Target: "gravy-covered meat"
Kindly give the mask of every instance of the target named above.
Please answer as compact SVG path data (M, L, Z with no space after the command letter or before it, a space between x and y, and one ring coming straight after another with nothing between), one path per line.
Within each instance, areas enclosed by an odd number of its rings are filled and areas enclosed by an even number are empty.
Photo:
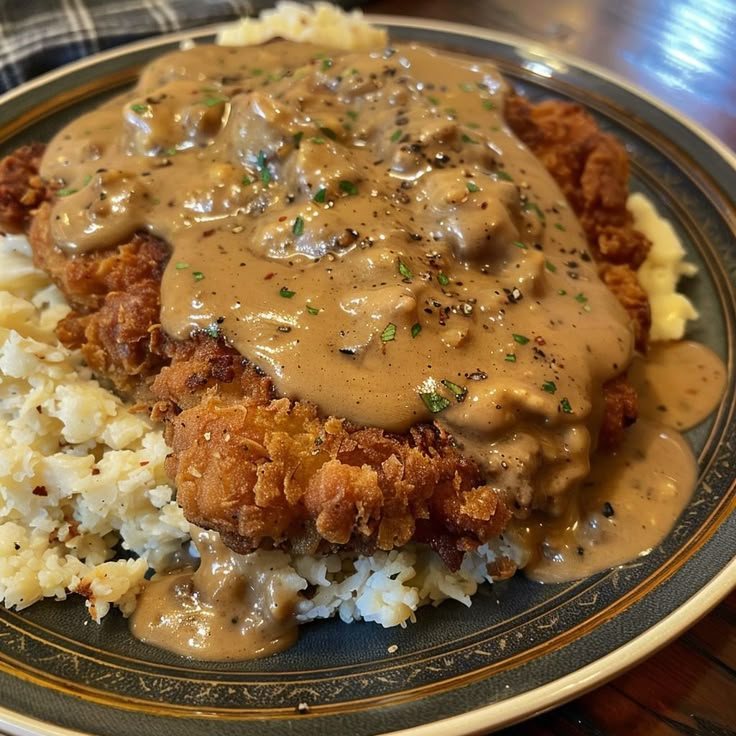
M626 155L585 119L560 111L560 133L549 133L552 116L516 99L490 63L409 45L370 54L347 54L280 42L249 49L198 48L169 55L148 66L135 90L71 124L50 143L41 168L44 181L67 192L38 210L30 233L37 261L66 293L74 311L58 328L63 341L82 348L91 366L122 390L150 403L154 418L164 421L172 452L167 464L188 519L216 531L236 551L279 545L302 551L390 549L411 540L428 541L455 567L460 553L500 534L512 514L523 518L535 509L559 514L569 493L587 475L592 448L615 445L636 415L636 396L623 377L633 351L635 330L612 290L636 321L638 344L646 342L647 300L630 276L646 248L622 210L628 172ZM505 125L504 114L561 183L562 189ZM434 84L438 64L443 67L443 85Z

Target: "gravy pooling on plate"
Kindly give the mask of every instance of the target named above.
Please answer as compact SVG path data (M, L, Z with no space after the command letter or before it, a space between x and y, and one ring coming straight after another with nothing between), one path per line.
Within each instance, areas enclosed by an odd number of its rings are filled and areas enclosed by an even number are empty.
M556 527L567 533L587 511L570 500L583 495L603 416L605 384L626 372L634 356L634 335L626 312L599 278L581 228L552 177L504 123L503 110L509 87L489 61L407 44L371 53L344 53L281 41L250 48L197 47L165 56L145 68L134 91L71 123L51 142L43 160L42 175L60 185L50 221L54 240L70 256L119 245L143 229L167 241L172 251L162 282L161 322L167 334L183 340L198 330L224 339L269 375L282 395L315 403L323 414L401 434L417 423L435 421L483 469L487 483L506 499L518 518L511 532L530 548L550 551ZM153 583L132 621L136 636L202 658L261 656L277 638L265 620L248 633L240 650L224 647L212 624L213 606L224 606L227 620L233 604L170 578ZM649 526L625 552L610 556L619 542L609 535L593 539L585 566L557 554L554 573L538 572L541 579L573 578L621 562L659 542L677 514L672 512L665 523ZM662 473L662 459L676 446L680 463L667 465L681 509L692 491L696 464L681 438L644 425L629 443L645 438L657 448L637 458L636 474ZM193 644L180 641L184 618L210 632ZM540 513L561 519L551 531L535 528ZM266 592L252 606L265 611ZM242 573L228 566L228 583ZM208 558L219 555L208 541Z

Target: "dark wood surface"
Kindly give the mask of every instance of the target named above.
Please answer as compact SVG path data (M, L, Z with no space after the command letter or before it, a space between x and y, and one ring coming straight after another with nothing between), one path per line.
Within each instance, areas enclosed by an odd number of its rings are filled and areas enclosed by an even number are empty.
M463 22L512 33L543 42L550 48L585 58L615 72L684 113L736 150L736 2L645 0L604 1L482 0L380 0L361 3L364 12L435 18ZM720 736L736 734L736 592L674 642L613 681L557 709L503 731L504 736Z

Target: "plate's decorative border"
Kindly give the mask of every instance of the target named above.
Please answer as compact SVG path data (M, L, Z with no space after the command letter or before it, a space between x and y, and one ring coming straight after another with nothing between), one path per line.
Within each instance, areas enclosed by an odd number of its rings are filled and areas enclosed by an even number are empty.
M0 617L0 687L11 682L16 706L25 693L46 693L47 708L36 702L34 712L45 718L72 694L81 700L56 722L96 729L95 713L113 732L129 732L128 724L145 723L151 733L181 732L183 718L194 720L199 733L243 733L244 721L258 720L257 733L279 733L286 717L292 733L311 733L320 717L329 733L349 727L354 731L400 728L493 704L454 719L452 734L501 725L572 696L614 674L674 636L717 601L736 580L734 513L736 506L731 440L734 435L734 380L717 416L697 436L702 471L699 494L666 543L644 560L560 589L561 606L549 599L536 610L517 612L514 627L482 626L444 641L367 663L311 669L307 660L299 670L267 666L239 670L190 668L105 649L63 635L25 615L5 611ZM662 194L688 241L695 244L715 287L714 298L722 314L724 333L721 348L731 370L733 357L736 263L736 212L727 181L736 182L735 158L705 133L598 68L557 54L547 57L543 49L516 38L462 26L390 19L380 19L398 34L468 48L476 53L500 52L500 67L534 94L542 86L549 93L582 100L610 124L627 134L634 154L636 176L643 186ZM18 138L32 124L130 79L140 57L172 40L157 39L74 65L0 99L0 141ZM14 116L12 109L25 96L37 102ZM299 702L311 705L307 716L294 716ZM631 105L647 113L632 121ZM665 614L676 628L662 629ZM564 630L551 637L546 634L562 624ZM54 86L61 87L59 95L46 96ZM695 222L691 213L711 213ZM97 74L101 66L109 73L103 80ZM688 145L674 143L685 135ZM437 725L423 729L428 736ZM713 583L707 581L723 568ZM673 167L674 159L687 164Z

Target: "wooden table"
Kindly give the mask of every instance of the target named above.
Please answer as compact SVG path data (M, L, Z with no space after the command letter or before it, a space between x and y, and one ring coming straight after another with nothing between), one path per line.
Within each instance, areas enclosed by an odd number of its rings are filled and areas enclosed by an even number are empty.
M479 25L541 41L553 49L580 56L612 70L687 115L721 138L732 150L736 148L736 2L650 0L611 2L604 0L562 0L553 3L540 0L379 0L360 4L365 12L435 18ZM638 666L604 686L560 708L503 732L504 736L674 736L678 735L719 736L736 733L736 592L680 638Z

